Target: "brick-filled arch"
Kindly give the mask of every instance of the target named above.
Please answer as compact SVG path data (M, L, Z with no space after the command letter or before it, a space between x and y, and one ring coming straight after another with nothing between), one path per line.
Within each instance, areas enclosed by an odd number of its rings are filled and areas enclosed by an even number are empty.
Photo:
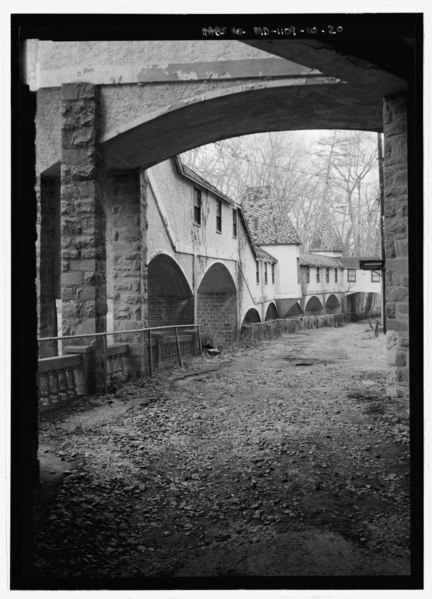
M194 320L194 300L192 291L186 278L179 266L171 257L165 254L157 254L148 265L148 297L149 327L174 325L193 324Z
M232 277L226 266L220 263L215 263L206 272L197 290L197 319L201 325L201 332L203 343L207 342L219 347L223 347L236 339L238 326L237 317L237 291Z

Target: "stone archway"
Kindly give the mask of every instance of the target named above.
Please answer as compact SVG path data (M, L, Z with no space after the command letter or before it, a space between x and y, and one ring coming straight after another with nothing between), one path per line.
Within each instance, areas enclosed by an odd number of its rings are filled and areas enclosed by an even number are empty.
M245 317L244 317L242 322L242 326L245 324L257 323L261 322L261 319L259 313L255 308L251 308L246 312Z
M237 291L232 277L226 266L221 263L214 263L206 272L202 279L197 291L197 319L201 327L201 335L203 343L207 342L215 346L223 347L236 339L238 326L237 319Z
M337 313L341 311L341 306L340 302L338 298L335 294L330 294L325 303L325 310L327 314L333 314Z
M269 305L266 312L265 321L269 321L278 319L278 314L277 309L274 303L273 302L269 304Z
M192 291L185 276L176 262L169 256L165 254L159 254L150 261L148 268L148 319L150 327L174 325L194 324L194 300Z
M304 312L305 316L315 316L323 314L323 306L321 302L318 297L314 296L312 296L306 303Z

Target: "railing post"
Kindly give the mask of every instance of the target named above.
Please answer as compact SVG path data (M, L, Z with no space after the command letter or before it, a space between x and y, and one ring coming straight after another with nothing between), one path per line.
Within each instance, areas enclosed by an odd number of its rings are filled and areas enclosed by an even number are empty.
M199 355L202 355L202 346L200 330L200 325L196 325L197 327L198 343Z
M154 375L153 374L153 365L152 346L152 341L151 330L150 328L148 332L149 352L149 360L150 376Z
M180 366L183 366L182 360L181 353L180 345L178 335L178 330L176 326L175 328L175 332L177 348L178 352L179 362Z

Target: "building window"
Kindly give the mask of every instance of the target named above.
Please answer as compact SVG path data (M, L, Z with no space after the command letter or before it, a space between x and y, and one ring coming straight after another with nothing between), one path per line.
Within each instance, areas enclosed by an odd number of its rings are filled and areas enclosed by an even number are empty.
M330 273L330 269L328 268L326 268L326 283L329 283Z
M318 267L316 267L316 282L319 283L320 281L320 268Z
M200 225L201 225L202 200L202 192L200 189L194 188L194 223Z
M233 209L233 237L236 238L237 238L237 210L235 209Z
M222 201L218 200L217 199L217 204L216 223L216 232L221 233L222 231Z
M256 262L256 284L259 284L260 280L260 265L258 259Z
M350 268L348 268L347 277L347 281L350 282L356 282L356 269Z
M301 282L300 277L301 272L300 269L300 265L299 258L296 259L297 265L297 283L299 283Z
M264 264L264 277L265 283L267 286L268 282L268 264L266 261Z
M338 270L336 267L334 270L334 280L336 284L338 281Z
M273 262L271 267L272 275L272 284L276 283L275 282L275 265Z
M371 282L380 282L380 273L376 271L371 271Z
M306 266L304 269L304 277L305 283L310 283L310 270L309 266Z

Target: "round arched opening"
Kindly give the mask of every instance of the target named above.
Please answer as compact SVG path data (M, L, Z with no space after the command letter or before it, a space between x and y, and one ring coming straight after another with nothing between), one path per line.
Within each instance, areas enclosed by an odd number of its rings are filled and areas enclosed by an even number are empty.
M289 309L287 312L285 317L294 317L303 315L303 311L299 303L300 302L295 302Z
M268 307L266 313L265 321L269 321L278 319L278 314L277 309L274 303L270 303Z
M339 300L335 294L331 294L327 299L325 306L326 306L326 313L329 314L333 314L337 313L341 311L341 306Z
M220 263L216 263L207 270L198 288L197 295L197 315L198 321L201 325L201 335L203 343L209 343L220 348L235 340L237 336L237 297L236 288L232 276L226 267Z
M261 320L260 316L258 312L255 308L250 308L252 309L249 309L244 318L242 324L242 326L246 324L257 323L261 322Z
M316 296L312 296L308 301L306 304L304 314L307 315L314 316L319 315L323 313L323 307L321 302Z
M189 324L193 324L194 320L194 305L193 294L187 281L183 273L177 263L170 257L164 254L160 254L151 260L148 267L148 289L149 327Z

